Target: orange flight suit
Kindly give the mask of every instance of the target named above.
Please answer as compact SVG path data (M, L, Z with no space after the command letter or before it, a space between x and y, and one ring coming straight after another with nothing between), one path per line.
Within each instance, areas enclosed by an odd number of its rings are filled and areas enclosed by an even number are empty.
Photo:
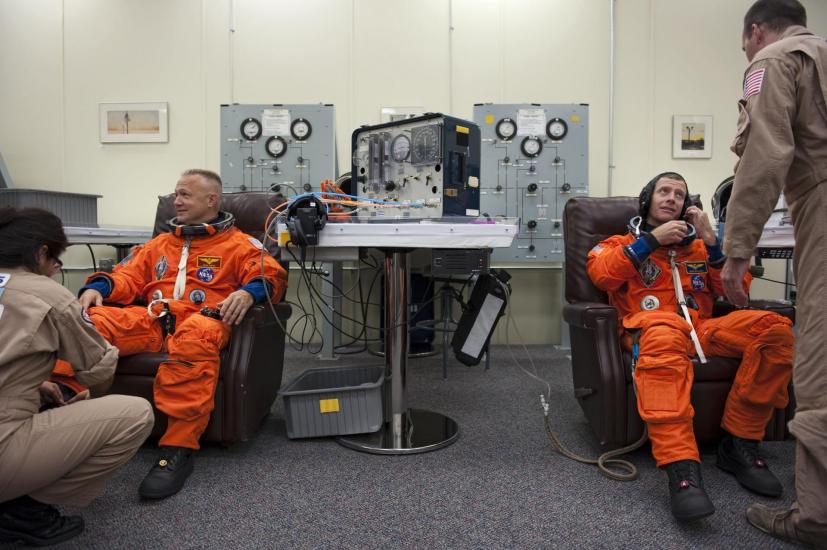
M107 341L119 348L121 356L145 352L167 351L169 358L160 365L154 383L155 406L169 417L168 427L159 444L199 449L199 437L206 429L214 403L214 393L217 384L220 352L228 343L232 327L222 322L198 313L205 306L213 308L230 294L255 279L264 279L271 287L270 301L277 302L282 298L287 284L287 273L275 259L265 252L262 276L261 243L232 226L217 232L211 225L212 234L191 237L184 290L179 300L172 300L185 238L165 232L138 248L111 273L93 273L86 282L101 276L111 283L111 294L105 299L109 303L128 305L139 300L148 303L158 299L169 299L168 306L176 318L175 332L164 337L159 320L149 315L145 306L111 307L107 306L91 307L88 313L96 328ZM152 310L157 315L163 308L157 303Z
M623 327L630 331L639 330L639 355L634 374L639 414L646 423L654 457L659 467L680 460L700 460L692 425L694 410L690 402L690 392L694 376L690 358L697 353L690 338L690 326L679 312L668 254L669 247L658 247L638 266L623 249L637 240L629 233L611 237L601 242L590 251L587 262L588 273L595 285L608 293L610 304L617 308ZM721 426L730 433L746 439L761 440L774 408L784 408L788 402L787 388L792 374L792 322L772 311L740 310L718 318L711 318L714 297L723 294L719 267L711 266L703 240L697 239L688 245L675 248L682 285L701 347L706 355L741 358L741 363L728 397ZM631 348L632 337L627 333L622 340L627 349ZM747 289L751 279L748 275L744 282Z

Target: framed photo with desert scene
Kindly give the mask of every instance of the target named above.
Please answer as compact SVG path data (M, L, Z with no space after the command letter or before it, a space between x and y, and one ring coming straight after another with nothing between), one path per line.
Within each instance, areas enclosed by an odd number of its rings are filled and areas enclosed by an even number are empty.
M168 142L168 108L166 102L138 102L134 103L99 103L100 137L100 143L129 143Z
M712 158L712 127L713 117L709 115L673 115L673 145L672 158Z

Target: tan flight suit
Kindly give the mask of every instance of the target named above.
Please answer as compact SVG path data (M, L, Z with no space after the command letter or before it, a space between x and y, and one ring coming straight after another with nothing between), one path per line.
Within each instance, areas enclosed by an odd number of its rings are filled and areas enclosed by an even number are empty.
M101 493L114 471L131 457L149 434L154 421L151 406L143 398L115 395L82 401L38 413L41 400L38 388L50 375L57 358L69 361L75 369L78 380L89 386L111 381L118 357L117 349L108 344L82 315L80 304L69 291L50 278L20 269L0 268L0 343L0 486L0 503L26 494L43 503L84 506Z
M745 98L741 100L738 132L731 149L739 156L731 198L728 204L723 250L729 257L748 258L753 255L764 225L774 207L783 188L794 226L795 242L794 270L797 287L796 337L793 382L797 402L796 415L788 426L797 439L796 460L796 488L799 511L798 530L827 538L827 346L827 166L827 42L800 26L792 26L785 31L780 39L759 51L745 73Z

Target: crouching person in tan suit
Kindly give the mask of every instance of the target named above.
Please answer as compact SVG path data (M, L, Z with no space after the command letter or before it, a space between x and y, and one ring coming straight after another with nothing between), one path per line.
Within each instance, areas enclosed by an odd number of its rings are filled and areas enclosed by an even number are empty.
M79 381L87 386L109 386L115 369L119 352L99 335L72 294L50 278L62 265L58 258L68 244L59 218L45 210L2 208L0 212L0 542L20 541L37 545L47 545L73 538L83 530L83 519L78 516L63 516L52 504L85 506L101 493L115 470L129 459L149 434L154 421L150 404L143 398L115 395L89 400L82 395L70 400L64 398L58 386L48 380L57 359L70 362ZM43 405L54 406L41 411Z

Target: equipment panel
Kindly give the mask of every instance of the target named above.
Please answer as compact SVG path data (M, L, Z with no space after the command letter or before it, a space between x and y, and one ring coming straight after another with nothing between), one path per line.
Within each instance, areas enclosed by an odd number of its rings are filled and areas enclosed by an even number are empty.
M362 200L357 216L367 218L431 218L479 215L480 131L477 124L445 115L432 113L418 117L372 126L364 126L354 131L352 137L352 167L351 192Z
M268 191L282 192L287 197L311 191L319 191L319 183L325 179L334 179L338 176L335 141L335 109L333 105L318 104L314 105L246 105L221 105L221 175L225 192Z
M588 105L574 104L477 104L474 108L474 120L481 132L480 212L484 217L519 217L519 232L511 247L493 250L492 260L496 262L563 262L562 212L569 197L588 195Z

